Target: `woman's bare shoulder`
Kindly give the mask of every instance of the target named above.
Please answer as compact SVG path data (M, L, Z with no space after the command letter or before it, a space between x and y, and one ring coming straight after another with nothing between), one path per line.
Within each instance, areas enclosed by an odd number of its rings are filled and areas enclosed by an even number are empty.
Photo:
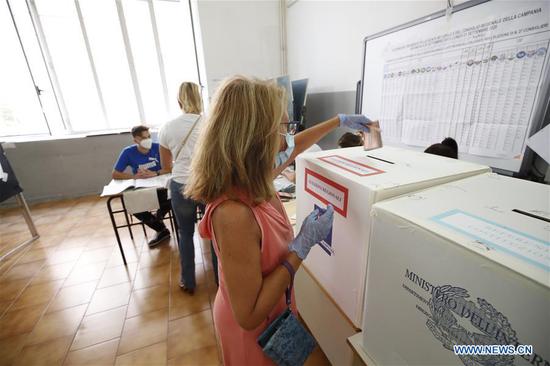
M226 200L217 207L212 214L212 221L215 228L225 231L234 232L237 236L239 231L253 229L256 233L261 233L251 208L243 202L235 200Z

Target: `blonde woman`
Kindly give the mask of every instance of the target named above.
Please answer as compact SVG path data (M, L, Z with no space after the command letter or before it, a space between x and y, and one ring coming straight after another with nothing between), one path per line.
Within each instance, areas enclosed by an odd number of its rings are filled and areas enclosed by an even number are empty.
M199 87L196 83L184 82L180 86L178 96L178 103L183 114L175 119L164 124L159 133L160 153L161 165L163 169L170 170L173 176L170 183L171 203L179 231L179 239L178 246L180 258L180 288L193 295L196 286L195 275L195 266L193 236L196 218L197 202L184 196L182 192L190 177L190 165L202 122L202 101Z
M212 238L219 260L219 288L213 308L215 327L221 343L224 365L273 365L272 361L264 355L257 343L257 337L286 307L284 293L293 275L314 245L326 237L332 225L333 210L330 205L324 214L314 211L305 220L298 235L294 238L292 226L273 187L273 177L297 155L346 120L362 125L365 117L341 115L298 134L291 140L286 133L288 121L284 91L271 82L237 76L224 81L217 92L192 163L192 174L185 193L194 199L207 202L206 214L199 225L200 236ZM280 165L274 169L277 160Z

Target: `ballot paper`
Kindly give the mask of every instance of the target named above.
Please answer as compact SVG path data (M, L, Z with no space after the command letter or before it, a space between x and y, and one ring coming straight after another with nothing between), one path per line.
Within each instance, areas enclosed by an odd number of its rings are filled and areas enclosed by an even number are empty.
M145 179L135 179L119 180L113 179L108 185L104 186L101 196L102 197L110 196L119 194L126 190L130 188L167 188L171 177L170 173L154 177Z
M334 254L334 251L332 247L332 226L329 232L325 238L318 243L321 247L326 253L326 254L330 256ZM319 215L323 215L326 211L326 210L327 209L317 205L314 205L314 209L318 210L319 214Z

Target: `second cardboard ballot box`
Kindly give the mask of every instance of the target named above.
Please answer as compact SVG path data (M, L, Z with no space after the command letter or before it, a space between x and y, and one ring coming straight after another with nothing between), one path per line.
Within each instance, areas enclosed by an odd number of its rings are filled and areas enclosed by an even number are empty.
M364 151L362 147L357 147L299 155L296 168L297 176L296 186L297 196L297 228L314 208L325 209L328 204L334 205L335 213L333 230L319 246L314 247L305 262L307 268L334 302L356 328L361 328L370 229L371 225L370 212L373 204L383 200L437 185L489 172L490 168L480 165L399 148L385 147L371 151Z
M550 186L489 173L421 191L409 196L379 203L374 206L368 265L366 306L363 331L365 352L379 365L550 365ZM529 353L525 355L456 355L454 345L507 345L495 351ZM520 345L533 346L532 350L516 348Z

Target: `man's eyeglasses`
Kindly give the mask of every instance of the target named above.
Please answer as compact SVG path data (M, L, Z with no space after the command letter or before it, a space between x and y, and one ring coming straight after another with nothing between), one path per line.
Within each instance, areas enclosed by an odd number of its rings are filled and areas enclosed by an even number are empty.
M284 122L280 124L285 126L285 128L286 132L292 135L294 135L297 131L297 127L298 129L299 122Z

